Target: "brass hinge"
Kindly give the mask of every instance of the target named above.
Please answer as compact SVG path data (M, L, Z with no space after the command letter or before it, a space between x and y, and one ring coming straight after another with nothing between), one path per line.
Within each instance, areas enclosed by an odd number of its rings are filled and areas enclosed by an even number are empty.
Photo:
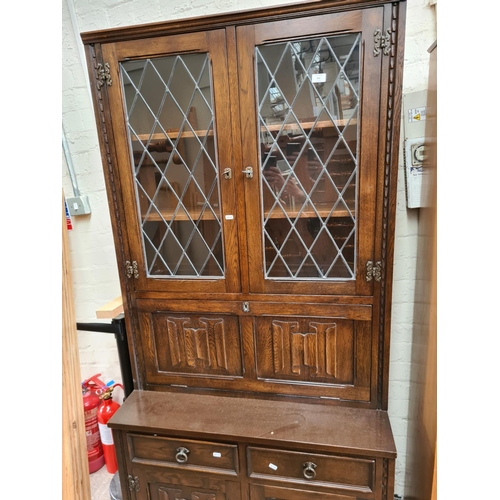
M136 261L132 261L132 264L130 261L126 261L125 265L127 278L131 278L132 276L136 279L140 278L139 277L138 266Z
M382 51L385 56L390 54L391 30L386 28L385 35L382 35L382 29L376 29L374 33L374 57L377 57Z
M368 282L372 280L373 279L378 282L381 281L382 269L382 265L381 261L377 261L375 264L371 261L367 261L366 268L366 281Z
M99 91L105 82L109 86L111 86L113 82L110 73L110 67L109 63L98 63L96 67L97 73L97 87Z
M129 490L132 491L139 491L139 478L138 476L134 476L128 475L128 482Z

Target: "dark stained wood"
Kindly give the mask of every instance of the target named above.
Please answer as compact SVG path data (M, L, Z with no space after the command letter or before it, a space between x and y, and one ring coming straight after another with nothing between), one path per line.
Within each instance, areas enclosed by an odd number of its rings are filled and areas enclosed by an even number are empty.
M383 411L336 407L293 402L286 402L257 399L245 399L208 395L199 395L145 391L133 391L110 421L109 426L114 429L149 433L226 442L243 442L278 447L282 446L306 448L310 450L363 456L395 458L396 450L387 413Z
M373 493L375 482L375 459L368 459L347 457L315 453L310 453L252 447L247 447L248 465L248 474L250 478L268 479L273 478L285 478L290 481L315 486L338 487L338 485L348 486L360 495Z
M240 117L247 113L242 113L240 108L239 93L240 85L247 85L248 81L245 80L245 76L241 74L241 69L238 64L236 36L236 31L234 26L230 26L226 28L227 49L228 55L228 73L230 86L229 95L231 106L231 127L233 131L233 152L234 156L233 161L230 165L233 173L233 181L235 185L237 193L243 193L245 188L244 179L240 172L243 161L242 157L241 128ZM244 196L239 195L236 199L236 223L238 231L238 242L240 255L248 255L248 246L246 220L245 216L246 210L246 206ZM244 293L250 293L249 278L249 268L242 263L240 266L240 277L242 286L241 291Z
M281 500L352 500L351 496L340 495L336 494L319 492L315 491L313 492L301 489L281 487L265 484L250 484L250 498L253 500L265 500L269 498L278 498Z
M245 181L245 198L247 209L247 236L249 253L248 258L251 292L289 294L295 293L310 294L312 290L316 294L372 295L373 281L366 282L364 267L368 260L376 261L380 259L374 248L374 227L381 224L375 213L377 171L374 167L372 152L377 151L377 135L372 132L375 128L380 128L380 135L385 136L385 129L379 126L379 99L380 89L376 83L380 81L381 58L363 56L360 71L362 75L361 80L370 83L364 86L362 91L361 120L362 119L359 167L359 210L356 214L357 224L358 249L357 258L358 267L355 281L333 281L314 279L306 282L278 280L265 280L263 269L264 256L261 241L262 230L260 221L256 214L260 214L260 200L255 186L259 183L258 177ZM366 44L367 53L373 52L373 32L383 21L383 8L352 12L342 15L327 15L291 21L280 21L237 27L238 55L240 75L240 101L243 109L256 109L254 86L255 76L253 56L255 46L272 37L273 42L287 40L292 37L297 39L324 33L329 29L333 32L342 28L342 32L354 32L361 31ZM259 165L257 135L251 131L257 130L257 117L253 112L241 115L243 165Z
M302 315L297 315L299 304L275 303L249 303L249 312L243 312L241 303L185 300L157 301L137 300L140 337L139 351L144 367L143 379L148 388L172 385L201 389L245 391L267 394L278 392L289 397L300 396L331 398L324 401L331 403L339 399L355 401L365 406L370 404L371 380L377 375L371 364L371 306L361 306L306 304L299 305Z
M118 472L120 480L120 485L122 493L122 500L131 500L132 491L128 488L129 465L129 456L127 446L127 434L117 431L112 431L117 458Z
M221 30L199 33L195 33L184 36L177 35L144 40L140 42L124 42L113 44L108 44L103 47L103 60L114 62L111 66L111 76L115 84L108 87L109 105L113 112L112 128L110 127L114 140L112 144L107 144L107 148L116 151L120 182L119 202L129 223L127 236L130 243L130 253L125 260L137 262L139 273L133 284L136 289L156 291L168 290L175 292L179 291L222 293L236 292L240 290L239 271L239 260L237 228L234 220L225 217L236 213L234 183L230 182L221 182L222 221L224 233L225 279L209 279L205 278L197 280L173 279L153 279L147 276L144 253L142 248L141 219L136 204L136 191L133 166L131 162L125 112L122 104L124 97L120 83L119 62L131 58L142 59L151 56L159 56L161 51L159 46L163 47L163 55L190 52L201 52L209 54L212 65L214 99L216 130L220 138L218 142L218 154L219 166L221 170L232 161L230 114L229 103L226 98L228 91L227 64L227 55L225 49L225 32ZM230 136L224 143L222 138ZM126 273L122 267L121 274Z
M241 316L266 315L295 315L319 317L330 316L346 319L370 321L372 316L372 305L364 304L332 304L309 302L277 301L275 296L274 300L262 301L250 301L236 300L224 302L213 300L187 300L137 299L137 308L138 312L168 311L182 313L201 313L205 312L218 313L229 313ZM248 313L243 308L244 302L248 303ZM252 294L252 298L257 297Z
M299 307L303 304L312 303L347 305L373 305L373 296L364 296L328 295L324 294L312 295L308 294L304 295L291 294L286 296L287 300L286 303L295 304ZM252 294L248 293L236 294L206 293L195 294L198 300L229 301L251 301L255 303L263 302L264 303L276 301L277 294ZM167 304L171 301L186 300L191 300L193 295L185 291L181 293L163 292L149 292L137 291L136 294L137 299L156 300L160 300Z
M254 25L255 35L254 42L258 45L271 42L275 43L284 39L299 39L307 37L314 33L320 34L327 33L359 31L363 11L359 10L350 12L295 19L289 19L284 22L280 20L256 24Z
M404 47L404 29L406 18L406 3L386 5L384 9L384 26L392 31L390 56L384 58L382 63L380 105L381 112L380 119L385 125L387 133L379 135L378 157L379 167L377 182L377 217L381 217L381 224L375 226L376 237L375 242L376 253L380 256L383 266L381 284L374 291L375 308L373 321L375 332L374 339L378 336L378 380L377 395L378 403L383 410L388 408L388 381L391 325L393 261L394 253L394 232L396 207L398 159L401 106L402 78Z
M183 471L180 475L178 470L164 470L160 468L150 467L145 468L140 465L133 464L130 469L132 478L136 481L137 487L134 498L138 500L148 500L152 499L167 500L180 500L184 498L200 500L231 500L240 498L240 488L237 481L227 479L215 474L209 474L198 471Z
M241 290L240 277L240 255L238 245L238 236L239 238L237 195L235 180L236 174L234 160L234 149L233 144L238 144L238 135L233 135L232 126L233 112L229 98L230 90L230 84L228 70L228 53L226 45L226 33L221 31L219 36L215 37L215 31L209 31L207 36L211 50L210 52L214 84L214 95L216 126L216 131L218 135L217 147L219 163L219 176L222 180L221 184L223 233L225 242L224 253L226 268L226 284L228 292ZM223 170L227 167L232 168L233 172L232 180L223 179Z
M237 451L236 445L230 445L223 443L190 440L186 439L175 439L142 435L130 433L128 437L128 444L132 460L137 464L142 463L147 464L154 460L156 466L177 466L180 460L186 460L190 467L195 466L200 469L222 469L227 473L232 473L236 474L238 470Z
M96 84L98 80L98 66L103 63L101 46L85 45L88 72L91 82L93 105L96 122L106 188L108 204L111 218L116 257L120 271L119 276L124 311L130 312L133 308L132 294L133 290L132 283L127 279L123 269L126 261L130 260L129 241L125 236L127 227L127 219L123 201L120 179L118 172L118 162L112 134L110 106L107 92L105 92L105 87L98 88ZM125 314L125 321L131 364L132 374L135 386L140 386L139 370L136 349L135 333L136 329L136 320L134 314Z
M285 6L86 33L82 35L86 50L121 283L135 389L110 422L115 438L123 495L128 500L195 498L202 500L300 500L393 499L396 450L387 411L394 230L405 15L405 3L374 0L326 0ZM352 224L345 206L329 222L348 249L343 256L355 269L354 278L328 280L311 273L306 280L264 279L264 257L276 251L263 240L262 210L284 243L286 236L279 223L285 216L269 204L270 191L261 184L260 155L271 151L259 143L256 100L255 47L259 44L360 32L360 108L354 124L359 134L329 157L327 174L338 180L351 173L342 166L350 162L348 148L358 153L356 190L347 187L345 198L357 224L356 242L348 240ZM202 88L211 93L214 125L203 131L204 110L190 102L183 111L192 128L165 124L166 132L143 130L130 143L120 65L136 60L197 53L209 54L211 90L204 81ZM151 218L151 241L158 246L173 225L185 225L200 216L197 227L213 238L217 231L216 212L224 229L216 251L225 258L224 276L213 278L216 263L209 262L209 276L160 276L162 263L151 275L145 270L151 254L143 240L142 227L152 196L163 191ZM182 188L186 207L169 226L181 188L181 175L162 186L161 171L152 160L183 169L182 156L197 153L201 137L207 154L200 162L206 167L214 158L218 176L217 195L210 198L215 210L201 213L203 203L192 184ZM288 197L288 217L296 220L294 242L300 250L301 238L323 255L335 250L324 236L307 227L307 220L318 216L308 207L300 214ZM306 132L314 126L313 141L322 141L319 150L331 152L348 123L340 116L337 129L322 118L317 124L307 115L303 122ZM319 217L327 218L339 195L327 181L317 204ZM288 124L278 150L282 158L300 154L286 143L306 140ZM295 173L306 190L314 184L308 171L318 159L299 158ZM376 29L391 30L388 55L374 55ZM201 172L196 181L207 190L216 177L214 170ZM381 262L380 279L367 275L367 261ZM137 173L135 162L145 149L152 155ZM175 458L183 448L190 450L185 464ZM137 277L127 273L126 262L137 264ZM174 243L164 253L175 263ZM242 175L247 165L254 169L253 179ZM268 132L278 134L279 125L272 122ZM101 74L109 64L108 80ZM286 273L283 264L276 273ZM200 258L195 247L192 258Z
M254 484L279 481L290 494L283 498L296 498L294 491L302 492L309 499L308 492L319 494L328 490L336 494L345 493L350 498L393 498L379 496L379 485L383 484L387 494L394 491L389 475L394 473L395 449L387 413L381 411L329 408L298 403L294 404L259 400L134 391L110 423L117 442L127 448L120 454L125 457L132 477L139 477L140 491L150 487L145 484L160 483L182 487L224 491L228 484L222 477L229 477L237 472L241 479L242 492L248 487L252 490ZM304 470L311 466L309 462L315 465L315 477L304 477ZM185 454L181 463L175 456L180 453Z

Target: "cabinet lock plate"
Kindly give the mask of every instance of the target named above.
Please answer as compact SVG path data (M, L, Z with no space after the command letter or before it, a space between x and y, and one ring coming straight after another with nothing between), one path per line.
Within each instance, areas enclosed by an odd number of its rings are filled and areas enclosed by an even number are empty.
M252 179L253 177L253 169L251 166L247 166L242 172L244 173L246 178L248 179Z

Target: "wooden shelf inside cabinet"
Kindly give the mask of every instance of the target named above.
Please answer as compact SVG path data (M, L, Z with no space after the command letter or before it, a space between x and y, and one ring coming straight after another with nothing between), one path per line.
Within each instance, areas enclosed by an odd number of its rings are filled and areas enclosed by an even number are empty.
M186 131L179 134L179 131L172 131L166 130L166 136L170 139L175 140L178 138L186 138L203 137L208 136L210 137L214 135L213 130L204 130ZM154 141L161 141L165 140L165 133L156 133L151 135L145 134L141 134L137 136L139 140L144 143ZM136 139L132 142L138 142Z
M327 135L337 135L337 132L331 121L309 121L305 122L301 122L300 125L304 130L309 130L313 128L314 125L314 131L323 131L327 132ZM274 124L270 124L266 126L261 126L259 131L264 132L267 130L271 132L277 132L282 129L285 131L294 130L298 129L297 124L291 123L287 124L279 123ZM340 120L335 120L335 124L340 131L348 124L354 126L357 124L357 120L353 119L351 120L344 119Z
M287 209L286 210L289 219L304 218L316 218L318 213L321 218L325 218L330 215L330 218L337 218L354 217L354 213L343 210L337 210L331 214L329 209L321 210L321 207L316 206L317 212L311 209L300 212L300 209L293 210ZM197 210L190 210L189 216L184 212L178 212L175 216L174 221L178 222L194 220L213 221L218 220L211 211L207 209L200 218L201 209ZM142 214L141 216L142 222L158 222L164 220L168 222L173 219L174 213L172 210L160 210L160 212L155 212L148 215ZM265 210L264 215L264 219L285 219L286 217L282 211L274 209L273 211ZM219 221L223 217L218 217Z
M304 130L309 130L313 128L314 125L314 131L327 131L327 135L337 135L337 132L331 121L321 121L317 122L313 121L308 121L300 124ZM186 131L179 134L179 131L171 131L167 130L166 135L169 139L203 137L207 136L210 137L214 136L214 130L202 130ZM281 130L285 131L294 130L298 128L297 124L290 123L290 124L277 123L259 127L261 132L277 132ZM160 141L165 140L165 133L156 133L151 135L145 134L141 134L137 136L138 140L144 143L154 141ZM339 130L344 129L347 124L355 126L357 122L356 120L336 120L335 123Z
M323 211L321 205L315 204L316 211L311 208L301 212L300 208L294 210L287 208L285 209L287 214L290 219L303 218L317 218L318 213L321 218L331 217L329 218L337 218L354 217L354 213L346 210L336 210L330 215L331 206L326 208ZM286 217L282 210L276 208L273 210L265 210L264 215L264 219L285 219Z
M189 211L189 215L184 212L177 212L174 219L174 211L170 210L161 210L147 215L143 214L141 216L142 222L148 221L149 222L156 222L164 220L168 222L172 220L175 222L204 220L209 221L221 220L222 218L220 215L217 219L211 210L206 210L200 218L202 208Z

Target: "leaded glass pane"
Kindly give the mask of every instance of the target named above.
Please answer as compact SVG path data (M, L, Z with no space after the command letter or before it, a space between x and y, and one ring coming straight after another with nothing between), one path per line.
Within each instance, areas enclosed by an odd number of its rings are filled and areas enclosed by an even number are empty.
M158 277L222 277L224 273L220 201L215 144L210 66L207 54L199 53L123 62L121 69L136 190L140 211L141 231L148 275Z
M350 280L355 278L357 188L358 190L358 135L360 52L360 34L346 34L258 46L256 52L257 93L260 134L260 164L262 172L262 221L266 279L325 279Z

